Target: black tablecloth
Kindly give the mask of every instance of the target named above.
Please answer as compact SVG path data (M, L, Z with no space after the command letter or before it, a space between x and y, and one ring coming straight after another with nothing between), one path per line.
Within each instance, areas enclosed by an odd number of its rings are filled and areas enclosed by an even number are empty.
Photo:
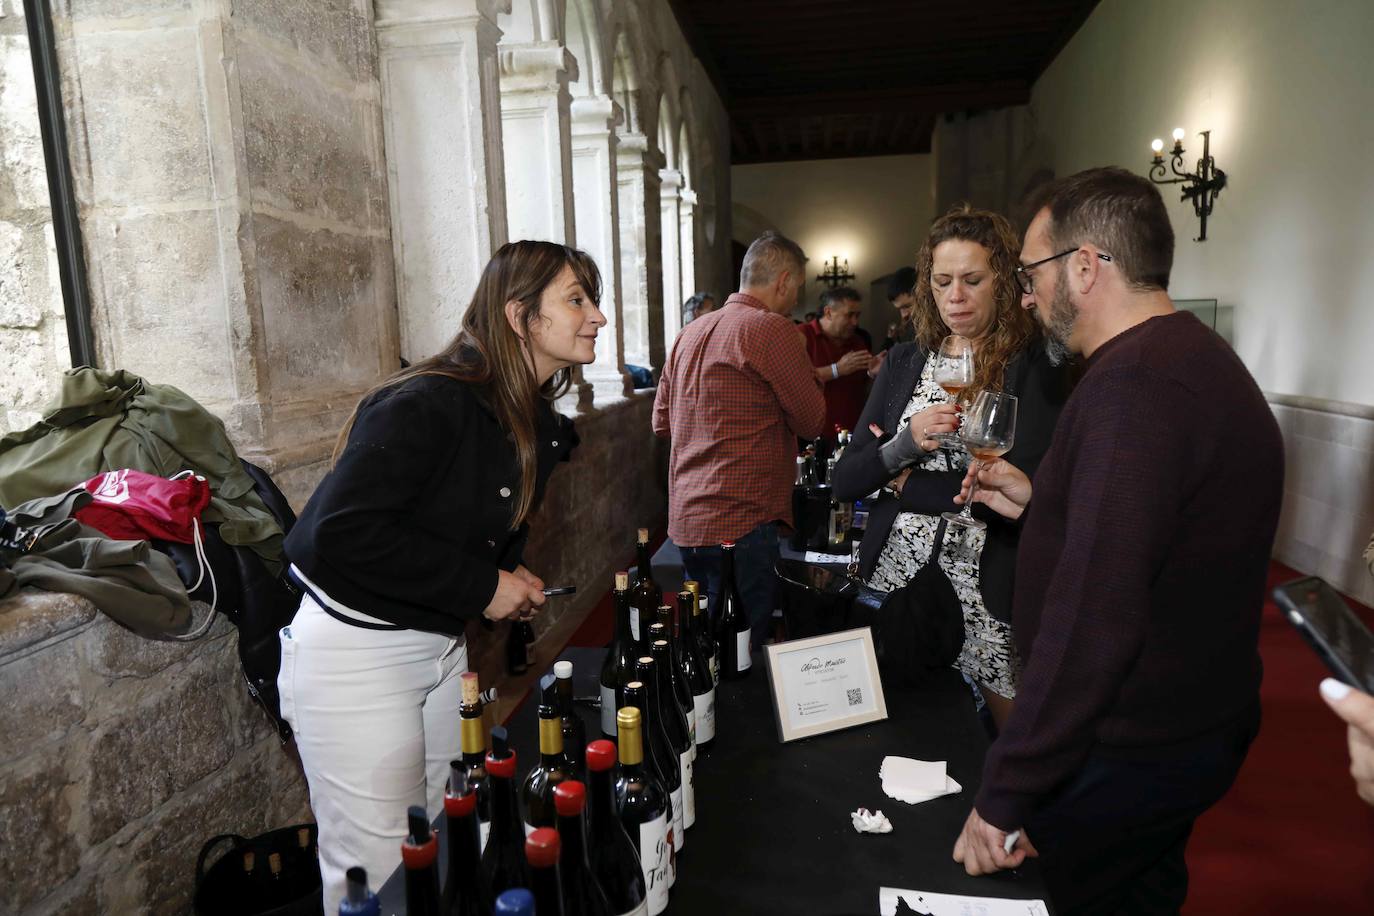
M785 744L778 743L763 653L757 653L752 674L741 682L723 682L717 692L717 741L710 751L700 753L696 766L697 823L687 833L668 912L671 916L804 913L810 916L877 914L879 886L981 896L1045 898L1033 861L1016 872L971 879L950 856L978 786L987 739L974 711L970 690L953 669L920 688L887 689L888 720ZM947 762L947 773L964 788L962 793L911 806L883 795L878 774L880 763L887 754ZM536 704L526 701L508 722L522 777L537 757ZM573 662L576 695L595 697L604 649L569 648L561 657ZM860 835L853 830L848 813L860 807L883 810L895 828L887 835ZM667 591L680 583L680 559L670 542L654 558L655 577ZM403 879L394 873L381 891L384 914L404 913ZM591 707L579 705L590 738L599 735L599 714Z

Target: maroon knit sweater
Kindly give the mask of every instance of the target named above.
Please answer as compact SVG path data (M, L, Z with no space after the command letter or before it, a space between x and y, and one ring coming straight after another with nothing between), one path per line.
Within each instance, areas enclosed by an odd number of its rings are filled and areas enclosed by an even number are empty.
M1012 715L988 754L976 808L985 820L1005 830L1017 829L1075 773L1090 753L1146 755L1150 749L1193 738L1236 721L1256 704L1262 669L1256 646L1267 568L1281 503L1284 453L1278 426L1255 381L1229 346L1188 312L1152 318L1099 347L1059 419L1052 445L1039 467L1019 547L1013 615L1014 636L1024 665Z

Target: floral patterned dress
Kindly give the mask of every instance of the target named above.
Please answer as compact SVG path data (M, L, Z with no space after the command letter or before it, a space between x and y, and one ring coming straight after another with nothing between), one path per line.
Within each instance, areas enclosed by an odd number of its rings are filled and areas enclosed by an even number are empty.
M979 561L985 540L985 530L948 525L939 561L963 607L966 640L954 666L972 680L1006 699L1015 697L1018 665L1010 626L992 616L984 606L980 588ZM910 512L898 513L867 585L884 592L904 587L929 560L940 517ZM947 402L947 394L933 380L933 359L927 361L912 396L901 416L902 422L930 406ZM941 449L927 454L912 470L942 471L967 469L969 458L967 452Z

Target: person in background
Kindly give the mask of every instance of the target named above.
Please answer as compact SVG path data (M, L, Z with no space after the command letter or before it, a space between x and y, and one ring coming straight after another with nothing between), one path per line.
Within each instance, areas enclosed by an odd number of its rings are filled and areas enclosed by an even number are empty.
M1351 763L1350 770L1360 798L1374 806L1374 697L1354 689L1332 677L1321 681L1320 692L1324 700L1348 726L1348 740ZM1370 572L1374 576L1374 536L1372 536L1363 556L1369 566Z
M887 290L887 299L897 313L896 320L888 324L882 351L886 352L899 343L908 342L914 339L913 313L916 301L915 292L918 271L913 267L908 266L897 269L889 279Z
M1355 783L1357 793L1367 804L1374 805L1374 696L1352 688L1333 678L1325 678L1320 685L1320 692L1324 700L1348 727L1348 742L1350 758L1350 771Z
M293 728L317 823L325 913L337 913L348 867L359 866L384 877L398 866L408 806L440 811L450 761L459 755L460 675L468 669L464 629L471 620L530 620L545 602L542 580L522 564L529 519L557 462L567 457L577 440L569 422L555 413L551 403L570 386L569 367L593 362L597 331L607 323L598 306L600 279L595 263L585 253L551 242L525 241L504 244L486 265L458 335L442 351L390 377L362 398L340 436L333 463L284 543L291 576L304 592L293 621L281 630L281 713Z
M716 302L714 296L707 292L698 292L685 301L683 308L682 321L684 327L693 320L716 309Z
M821 313L817 318L801 325L807 353L817 378L824 386L827 413L825 435L832 438L839 429L853 430L863 409L868 387L866 374L873 359L868 343L856 332L862 309L860 293L851 287L838 287L824 291L820 297Z
M880 490L880 498L871 507L860 557L860 575L874 588L889 593L907 584L931 559L943 512L952 511L968 461L967 452L941 449L931 436L958 429L956 407L935 380L933 355L948 334L959 333L974 343L976 373L965 400L982 390L1001 390L1018 396L1016 440L1009 457L1033 472L1047 450L1067 392L1066 372L1051 365L1037 323L1020 305L1020 289L1015 278L1019 243L1009 222L999 214L963 206L936 220L917 256L918 276L909 316L917 340L893 347L879 373L851 442L838 463L833 484L837 499L854 501ZM964 611L965 640L956 667L979 689L997 726L1007 720L1016 692L1017 662L1010 622L1019 527L980 507L975 514L989 525L985 530L950 529L940 547L938 563L949 579Z
M1049 185L1025 236L1019 273L1026 305L1046 329L1050 357L1082 354L1087 367L1063 410L1051 445L1033 479L1004 459L981 467L977 500L1021 524L1012 625L1023 665L1015 706L985 758L983 780L952 856L974 875L1016 867L1029 855L1037 855L1057 913L1177 913L1187 896L1186 845L1195 820L1231 787L1259 726L1259 632L1270 558L1283 492L1283 442L1269 404L1233 348L1189 313L1176 311L1167 293L1175 240L1158 187L1121 168L1084 171Z
M743 261L739 291L728 298L722 308L692 322L678 335L661 376L653 411L653 430L658 436L671 439L668 533L681 552L687 577L706 583L712 610L719 607L723 542L734 541L736 582L753 628L753 644L762 645L774 606L779 521L790 523L797 437L816 438L825 428L825 399L794 326L787 317L796 306L804 278L805 255L793 241L769 231L751 243Z

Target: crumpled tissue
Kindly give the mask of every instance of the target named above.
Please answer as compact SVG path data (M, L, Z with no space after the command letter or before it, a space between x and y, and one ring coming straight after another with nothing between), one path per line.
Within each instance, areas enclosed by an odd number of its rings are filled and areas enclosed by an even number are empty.
M884 793L893 798L909 804L915 804L962 791L962 787L946 773L946 761L922 761L903 757L889 756L884 758L879 773Z
M871 812L865 808L861 808L851 814L851 818L854 829L860 833L891 833L893 828L890 822L881 811Z

